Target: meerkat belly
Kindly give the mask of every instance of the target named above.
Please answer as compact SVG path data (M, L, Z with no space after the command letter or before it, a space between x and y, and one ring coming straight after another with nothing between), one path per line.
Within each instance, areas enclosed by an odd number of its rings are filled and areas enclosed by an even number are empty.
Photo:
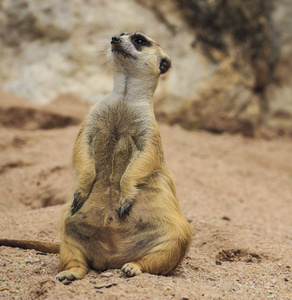
M123 221L118 218L117 213L111 211L111 209L105 209L103 215L93 210L89 215L87 211L78 213L68 220L66 226L66 234L79 242L86 252L86 256L91 267L97 270L105 270L109 268L120 268L126 263L132 260L136 260L150 253L153 248L161 243L166 233L162 226L158 227L153 224L148 220L143 219L142 212L137 220L137 213L134 218Z
M72 216L67 219L65 228L65 233L79 243L84 250L90 266L95 269L101 271L110 268L120 268L126 263L132 260L136 260L150 253L152 249L160 244L164 238L167 230L164 226L152 222L147 218L148 214L147 208L139 204L139 198L133 208L131 217L126 220L122 220L118 217L116 201L111 204L111 198L118 199L118 193L109 189L102 196L107 198L107 203L101 201L98 205L93 203L93 198L89 199L89 203L85 203L83 208Z
M107 193L109 189L119 191L120 187L120 180L132 158L133 155L136 150L136 147L130 135L124 134L120 136L116 134L108 134L106 138L105 137L97 138L95 150L96 164L96 169L97 173L95 181L94 189L99 193ZM98 134L102 136L102 133Z
M131 215L125 220L121 220L118 215L119 191L117 188L111 186L105 186L100 182L95 188L89 198L80 210L67 220L66 234L72 237L83 245L91 267L97 270L105 270L109 268L120 268L126 263L132 260L136 260L150 253L152 249L162 243L167 233L167 227L165 223L158 220L153 219L155 211L149 208L148 201L155 196L155 192L144 191L144 187L140 191L131 210Z

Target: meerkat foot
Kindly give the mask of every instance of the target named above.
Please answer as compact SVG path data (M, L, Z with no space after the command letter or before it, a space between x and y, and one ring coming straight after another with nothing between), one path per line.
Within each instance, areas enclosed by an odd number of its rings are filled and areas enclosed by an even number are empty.
M142 273L141 269L139 265L133 262L129 263L127 263L122 267L122 271L123 271L125 275L130 277L135 276L142 274Z
M88 271L81 268L71 268L73 269L66 270L61 272L56 275L56 279L62 282L62 281L66 280L70 281L74 281L75 280L84 278L87 272Z
M127 215L129 215L130 209L133 203L132 199L131 198L127 198L123 201L120 200L120 203L118 209L118 214L120 219L125 220Z

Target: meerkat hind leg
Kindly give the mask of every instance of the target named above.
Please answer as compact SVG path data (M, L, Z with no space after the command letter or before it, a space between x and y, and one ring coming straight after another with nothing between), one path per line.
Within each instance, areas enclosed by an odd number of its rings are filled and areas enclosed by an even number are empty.
M144 272L157 275L166 275L172 272L177 266L186 252L188 246L188 242L178 241L177 242L171 241L173 242L162 243L157 250L150 253L140 259L139 260L127 263L122 267L122 271L128 276L134 276L139 275Z
M60 272L56 275L56 279L60 281L66 280L72 281L78 279L82 279L88 273L89 267L84 256L78 247L76 247L74 243L70 243L70 241L62 241L60 249L60 263L58 268Z
M154 253L147 255L138 261L126 263L122 268L122 270L126 276L134 276L139 275L145 272L152 274L161 275L165 275L169 273L175 268L176 264L172 266L171 262L168 258L167 260L163 259L163 254L160 252L156 252L158 253Z

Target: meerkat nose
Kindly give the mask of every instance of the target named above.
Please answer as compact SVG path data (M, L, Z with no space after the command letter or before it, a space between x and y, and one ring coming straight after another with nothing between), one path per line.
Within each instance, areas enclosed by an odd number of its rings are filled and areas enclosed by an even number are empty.
M111 42L111 44L116 44L120 43L121 40L119 36L113 36Z

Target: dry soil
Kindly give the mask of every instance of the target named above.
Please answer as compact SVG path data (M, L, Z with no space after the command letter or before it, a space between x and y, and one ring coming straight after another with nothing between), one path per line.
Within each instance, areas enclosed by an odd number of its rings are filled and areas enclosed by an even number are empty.
M187 132L179 127L160 124L160 128L167 162L174 175L182 210L193 230L193 241L189 253L175 272L167 277L145 274L132 278L125 277L120 270L109 270L102 272L91 271L83 280L63 284L55 279L59 254L45 254L32 250L0 247L0 298L11 299L216 299L292 299L292 140L278 139L268 140L248 139L238 135L216 135L206 132ZM59 241L58 222L61 205L71 196L72 183L71 155L74 141L81 122L88 110L89 106L67 95L45 107L34 106L9 94L0 93L0 238L10 238L49 241Z

